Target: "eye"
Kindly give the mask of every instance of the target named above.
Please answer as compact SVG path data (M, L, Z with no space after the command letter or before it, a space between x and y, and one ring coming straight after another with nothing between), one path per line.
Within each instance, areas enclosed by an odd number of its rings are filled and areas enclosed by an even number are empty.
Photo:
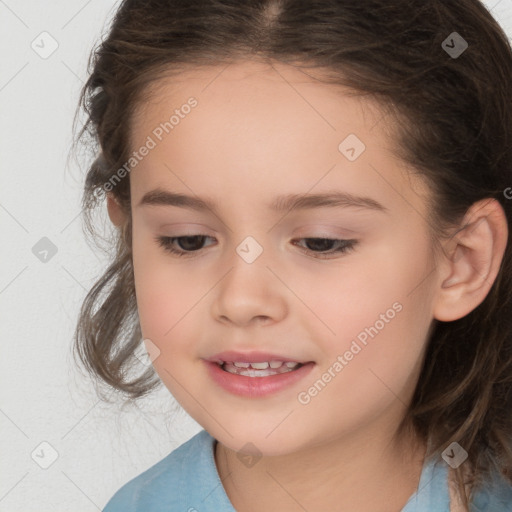
M353 239L347 240L342 239L314 238L307 238L295 239L306 241L306 247L297 245L306 253L313 254L313 257L324 259L329 257L333 254L342 254L354 249L358 241ZM155 238L158 244L166 251L177 256L191 256L194 252L198 252L203 248L202 245L207 238L213 238L206 235L189 235L177 237L161 236ZM175 241L181 247L176 248Z
M186 235L188 236L173 237L163 236L155 238L158 244L163 247L165 251L169 252L177 256L184 256L189 253L197 252L202 248L197 246L202 244L206 238L213 238L205 235ZM181 248L176 248L174 244L175 241L180 241ZM199 244L197 241L199 238Z
M347 240L343 239L315 238L307 238L297 239L298 240L306 240L306 248L299 246L305 252L310 253L314 253L314 257L322 259L326 259L330 257L330 255L338 253L345 253L353 250L358 240L351 239Z

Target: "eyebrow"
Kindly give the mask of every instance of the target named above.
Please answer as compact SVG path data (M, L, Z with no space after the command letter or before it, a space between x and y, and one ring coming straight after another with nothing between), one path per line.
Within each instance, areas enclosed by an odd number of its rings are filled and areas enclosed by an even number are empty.
M339 191L332 191L332 192L313 194L290 194L277 197L267 205L272 210L277 212L288 211L294 209L308 209L330 207L339 207L344 208L348 207L361 208L387 213L389 210L384 206L373 198L355 195ZM203 198L195 197L180 193L176 193L157 188L146 193L138 204L139 207L144 205L161 206L173 206L192 209L199 211L204 211L209 210L215 213L218 211L215 203L212 199L207 197Z

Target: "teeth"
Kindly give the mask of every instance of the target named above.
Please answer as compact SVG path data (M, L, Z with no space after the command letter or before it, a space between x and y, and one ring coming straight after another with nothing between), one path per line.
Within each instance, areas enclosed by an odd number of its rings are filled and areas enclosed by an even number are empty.
M291 362L272 361L270 362L249 363L245 362L224 362L220 365L222 369L230 373L246 376L255 377L263 377L292 371L302 365L301 363Z
M262 370L264 370L268 368L269 367L269 363L267 362L262 362L258 363L251 363L251 367L255 369Z
M289 362L283 363L282 361L276 361L275 360L268 362L251 363L243 362L236 362L230 363L239 368L247 368L252 367L253 369L264 370L270 367L270 368L275 369L280 368L284 364L289 368L295 367L299 363L293 362Z

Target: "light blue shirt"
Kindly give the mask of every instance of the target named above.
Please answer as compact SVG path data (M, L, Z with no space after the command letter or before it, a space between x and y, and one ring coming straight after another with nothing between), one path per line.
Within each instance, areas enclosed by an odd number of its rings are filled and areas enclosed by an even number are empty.
M227 495L219 477L214 458L215 439L205 430L201 431L150 468L128 482L117 491L104 508L102 512L236 512ZM417 490L411 497L401 512L450 512L448 482L447 484L448 466L443 459L425 461ZM512 512L512 485L508 483L500 476L495 476L493 480L476 494L470 512Z

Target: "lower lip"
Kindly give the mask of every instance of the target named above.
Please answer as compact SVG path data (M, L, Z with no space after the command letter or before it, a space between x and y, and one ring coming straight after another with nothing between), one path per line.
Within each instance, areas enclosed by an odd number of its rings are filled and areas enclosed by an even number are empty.
M310 362L295 370L279 374L263 377L252 377L233 374L223 370L216 362L205 361L210 375L215 382L225 390L233 394L246 397L259 397L274 394L286 388L291 386L302 379L309 374L315 364L314 362Z

